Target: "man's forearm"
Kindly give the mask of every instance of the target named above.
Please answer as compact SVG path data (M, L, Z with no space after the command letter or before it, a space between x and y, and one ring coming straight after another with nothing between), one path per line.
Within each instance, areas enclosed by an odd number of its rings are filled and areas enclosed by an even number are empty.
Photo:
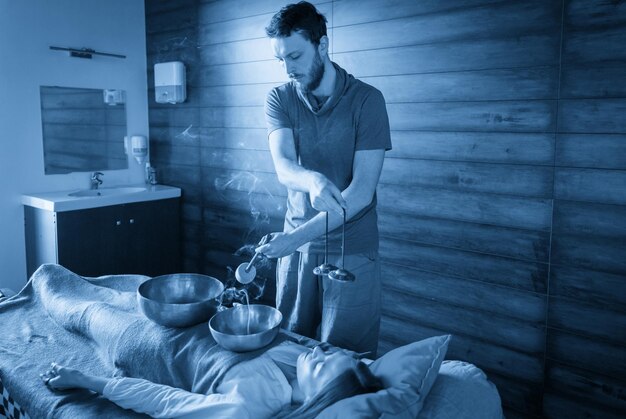
M286 159L282 159L275 163L277 175L279 182L289 189L307 193L310 191L312 185L316 180L320 173L304 168L296 162Z
M314 240L321 236L325 233L325 212L321 212L308 221L300 225L289 233L299 243L298 247ZM346 217L346 221L358 213L370 203L373 198L373 195L368 196L359 192L354 188L348 187L342 194L347 202ZM329 232L341 226L343 222L343 215L332 211L328 213L329 215Z

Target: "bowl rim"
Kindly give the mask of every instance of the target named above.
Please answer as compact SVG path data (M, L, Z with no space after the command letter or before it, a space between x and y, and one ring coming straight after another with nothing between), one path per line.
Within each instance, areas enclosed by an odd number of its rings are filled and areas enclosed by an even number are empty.
M184 306L203 305L214 300L217 300L224 290L225 286L223 282L212 276L196 273L175 273L162 275L149 278L144 281L138 286L136 294L139 299L165 306ZM145 289L144 285L154 280L163 280L167 277L173 276L176 275L187 275L202 278L202 280L214 280L221 285L221 289L214 298L208 300L185 303L171 303L163 302L149 298L142 293L142 288Z
M208 321L209 329L213 332L219 335L231 337L237 337L241 338L246 337L251 337L259 335L270 332L280 327L283 317L281 312L276 308L268 305L262 304L252 304L246 305L249 306L259 306L268 307L276 311L279 316L277 324L263 331L251 334L239 335L241 334L234 334L222 332L216 329L212 325L213 319L220 314L227 311L237 309L241 306L247 306L243 304L238 306L234 306L221 311L216 312Z

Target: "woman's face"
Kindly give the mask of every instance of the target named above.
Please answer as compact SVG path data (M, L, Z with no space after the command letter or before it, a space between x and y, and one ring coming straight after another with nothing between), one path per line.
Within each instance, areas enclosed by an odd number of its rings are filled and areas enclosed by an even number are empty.
M307 399L315 395L331 381L336 377L347 370L355 368L357 360L343 350L336 348L331 348L323 344L315 347L310 351L305 352L299 355L297 363L297 380L304 397Z

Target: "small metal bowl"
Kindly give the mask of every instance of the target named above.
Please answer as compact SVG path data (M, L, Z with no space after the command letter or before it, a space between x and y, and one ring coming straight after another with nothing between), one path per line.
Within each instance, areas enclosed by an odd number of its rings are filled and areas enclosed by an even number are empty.
M282 314L275 308L265 305L239 305L217 313L209 320L209 326L212 336L219 345L226 349L236 352L245 352L259 349L271 343L277 336L282 320Z
M179 273L159 276L149 279L141 284L137 291L138 304L142 313L148 318L158 324L169 327L187 327L204 322L216 313L219 304L218 299L224 289L224 285L216 278L200 274Z

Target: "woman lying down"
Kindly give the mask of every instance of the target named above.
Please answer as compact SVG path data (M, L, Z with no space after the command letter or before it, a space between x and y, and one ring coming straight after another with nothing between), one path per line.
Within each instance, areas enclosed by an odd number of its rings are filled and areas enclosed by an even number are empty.
M41 377L45 384L55 390L65 390L75 388L83 388L99 393L119 406L155 417L180 418L314 418L324 409L339 400L359 394L374 392L382 388L380 381L374 376L368 367L351 352L323 343L309 350L302 351L302 347L285 342L270 349L259 357L239 363L230 368L212 394L202 395L142 379L125 377L108 378L84 374L79 370L54 364Z

